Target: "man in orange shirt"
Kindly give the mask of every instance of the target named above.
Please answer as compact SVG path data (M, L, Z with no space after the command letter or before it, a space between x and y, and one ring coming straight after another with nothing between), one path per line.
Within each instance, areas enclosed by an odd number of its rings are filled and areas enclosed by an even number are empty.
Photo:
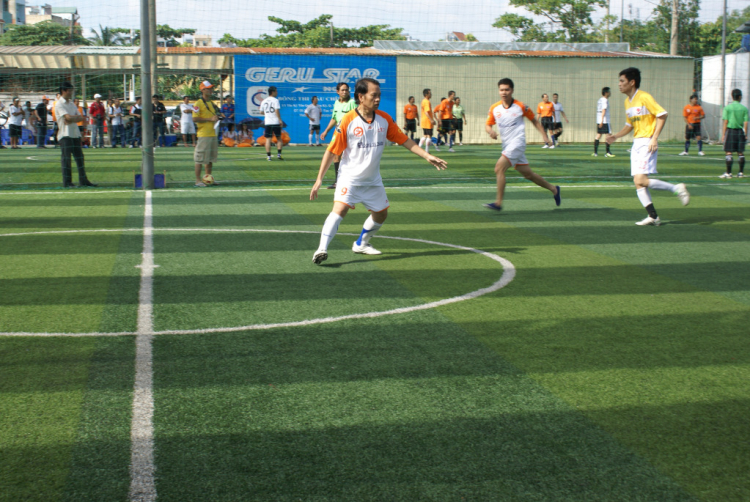
M424 89L423 94L424 98L421 103L421 118L420 123L423 130L423 136L418 143L420 148L424 147L425 151L429 153L429 146L432 141L433 128L436 123L430 101L432 95L430 89ZM435 145L436 150L439 151L438 145Z
M548 94L542 94L542 102L539 103L537 109L537 120L539 120L545 132L554 130L554 104L549 99ZM549 144L545 144L542 148L549 148Z
M705 115L703 108L698 103L698 96L694 94L690 97L690 104L685 106L683 110L683 116L686 123L685 140L685 151L679 154L679 155L687 157L691 139L695 137L699 150L698 155L702 156L706 155L702 151L701 122Z
M410 137L410 139L414 140L414 135L416 131L416 120L418 113L418 109L415 103L415 99L413 95L408 98L408 104L404 106L405 125L404 130Z
M455 93L454 91L449 91L447 98L442 99L440 104L435 108L435 112L439 114L438 119L439 129L440 133L444 135L449 146L449 152L454 152L452 147L455 132L455 128L453 124L453 114L452 110L454 105Z

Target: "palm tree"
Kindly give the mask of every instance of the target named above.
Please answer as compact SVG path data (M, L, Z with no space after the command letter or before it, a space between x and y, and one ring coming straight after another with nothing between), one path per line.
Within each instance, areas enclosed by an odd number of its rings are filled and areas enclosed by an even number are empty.
M104 27L103 28L100 24L99 29L99 34L93 29L94 36L90 40L97 46L115 46L122 45L121 35L112 28Z

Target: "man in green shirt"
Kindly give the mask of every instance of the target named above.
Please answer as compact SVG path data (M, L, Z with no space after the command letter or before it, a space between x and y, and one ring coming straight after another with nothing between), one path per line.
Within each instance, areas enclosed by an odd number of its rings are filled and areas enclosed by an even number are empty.
M742 96L742 92L738 89L733 89L732 94L733 102L725 107L722 114L722 135L726 157L726 173L722 174L720 178L732 178L733 153L738 153L739 167L739 172L738 177L744 177L744 167L745 161L744 152L747 134L748 122L748 109L740 103Z
M336 87L339 98L334 104L332 116L331 120L326 128L320 135L320 140L323 141L329 130L338 125L345 114L357 107L355 100L351 99L350 94L349 85L344 82L339 82ZM334 183L326 187L329 189L335 189L339 170L340 156L334 155L334 162L335 176Z
M463 146L462 145L463 129L464 124L466 120L466 114L459 97L455 97L453 106L452 110L454 117L453 123L454 129L458 133L459 137L459 145ZM455 143L455 136L454 141Z

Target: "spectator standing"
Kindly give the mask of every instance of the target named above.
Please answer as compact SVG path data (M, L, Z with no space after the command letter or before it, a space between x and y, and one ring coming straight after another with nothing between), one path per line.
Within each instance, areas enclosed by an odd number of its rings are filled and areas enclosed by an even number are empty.
M234 131L235 127L235 107L232 96L227 96L224 103L221 108L221 112L223 116L221 124L222 124L222 128L226 128L229 132Z
M53 133L52 137L54 146L54 148L58 148L58 124L56 116L55 108L57 101L61 98L61 94L57 92L55 99L52 103L48 105L48 113L51 117L51 121L53 122Z
M152 95L153 117L153 134L155 147L166 146L166 138L165 140L166 131L165 122L166 108L163 103L159 100L160 96L157 94ZM157 136L158 138L158 146L157 143Z
M107 111L107 114L110 119L111 137L111 142L112 148L116 148L119 142L124 149L126 142L122 116L123 114L119 98L115 98Z
M106 112L104 104L101 101L102 96L99 94L95 94L94 97L95 100L89 108L89 112L92 122L91 144L93 148L97 148L97 135L99 139L98 144L98 148L104 148L104 125L106 117Z
M84 117L84 119L77 123L78 126L81 133L81 138L82 146L86 144L86 137L87 125L85 117L87 116L85 107L81 106L79 99L74 99L74 103L78 111L80 116Z
M5 109L5 105L0 100L0 112L1 112ZM1 139L0 141L0 149L4 149L7 148L3 145ZM0 131L3 129L2 125L0 125Z
M305 115L309 120L309 146L321 146L320 139L320 133L321 127L320 123L322 114L321 108L318 104L318 99L316 95L311 98L311 104L305 109ZM313 144L313 140L316 136L316 132L317 134L316 144Z
M199 85L202 96L196 103L192 118L197 125L197 143L194 153L196 183L195 187L206 187L202 180L202 166L205 165L205 173L208 175L212 174L213 163L217 160L218 154L218 145L217 134L215 125L220 121L220 111L211 100L214 86L207 79Z
M78 171L79 186L86 186L93 187L98 186L90 182L86 175L84 164L84 157L82 152L80 130L77 124L82 118L73 102L74 86L69 82L64 82L61 86L61 97L55 104L55 113L58 123L58 141L61 147L61 163L64 188L73 187L71 156L75 159Z
M183 96L183 102L179 107L181 112L180 125L181 133L183 138L184 146L188 146L188 137L190 137L192 147L195 147L195 137L196 131L195 124L193 120L193 112L197 110L195 108L190 102L189 96Z
M23 107L24 113L24 128L28 130L31 138L31 142L34 143L35 134L34 130L35 122L35 117L34 110L31 105L31 101L27 101Z
M131 132L130 148L134 147L141 144L142 109L141 98L139 95L135 102L131 107L129 113L133 116L133 120Z
M42 101L36 106L34 111L36 119L36 133L37 137L36 144L37 148L46 148L45 143L46 143L48 120L48 98L43 95Z
M16 97L12 99L12 103L9 109L9 117L8 122L10 135L11 149L20 149L19 143L22 136L24 112L20 104L20 99Z

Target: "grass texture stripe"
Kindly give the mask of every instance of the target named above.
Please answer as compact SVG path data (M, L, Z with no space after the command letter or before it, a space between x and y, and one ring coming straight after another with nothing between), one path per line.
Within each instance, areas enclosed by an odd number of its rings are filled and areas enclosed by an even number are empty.
M131 475L130 500L136 502L150 502L156 500L153 425L154 406L153 389L153 357L152 352L153 330L153 274L155 267L154 263L152 193L146 190L143 231L143 247L141 268L141 279L137 325L138 333L136 340L136 361L131 434Z

